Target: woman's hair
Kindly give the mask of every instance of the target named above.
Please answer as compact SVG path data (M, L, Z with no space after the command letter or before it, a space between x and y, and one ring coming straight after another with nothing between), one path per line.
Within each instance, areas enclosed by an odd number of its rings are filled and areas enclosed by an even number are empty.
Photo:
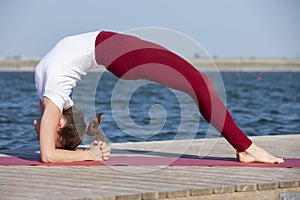
M95 119L92 120L87 126L85 122L83 113L77 108L73 106L73 107L63 111L63 116L66 120L66 124L62 127L58 133L61 138L62 138L63 142L63 149L74 150L82 141L85 133L90 136L94 136L98 139L104 142L108 142L104 134L100 129L99 131L99 126L101 122L101 117L102 113L97 114Z
M83 113L77 108L73 106L73 107L63 111L63 116L66 121L66 123L61 130L57 133L62 137L63 141L63 149L67 149L71 150L76 148L82 141L84 134L86 130L86 124L85 122Z

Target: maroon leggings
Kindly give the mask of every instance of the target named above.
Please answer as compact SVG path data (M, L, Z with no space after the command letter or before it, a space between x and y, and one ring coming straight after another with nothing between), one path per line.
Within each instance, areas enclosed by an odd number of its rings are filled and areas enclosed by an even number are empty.
M111 32L102 31L97 35L95 46L96 64L103 65L112 73L119 78L129 80L145 79L162 85L171 88L182 91L190 95L195 101L201 113L206 120L215 127L238 152L243 152L252 144L251 140L240 130L222 101L219 97L209 77L195 68L187 61L165 48L152 42L146 41L133 36Z

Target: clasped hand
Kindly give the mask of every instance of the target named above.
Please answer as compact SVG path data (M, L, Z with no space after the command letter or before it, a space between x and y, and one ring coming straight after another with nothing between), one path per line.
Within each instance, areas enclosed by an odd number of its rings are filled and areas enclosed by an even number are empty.
M90 149L88 150L94 159L98 161L107 160L109 159L111 150L109 145L107 143L100 141L93 141L90 146Z

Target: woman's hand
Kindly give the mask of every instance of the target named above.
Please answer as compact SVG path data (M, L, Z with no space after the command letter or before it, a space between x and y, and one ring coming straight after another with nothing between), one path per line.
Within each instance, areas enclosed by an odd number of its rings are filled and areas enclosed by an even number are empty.
M101 161L104 160L108 160L110 155L110 150L111 152L109 145L107 143L100 141L95 141L91 143L90 147L89 152L95 160Z
M34 127L35 131L37 134L37 138L39 141L40 127L41 118L39 117L40 118L36 118L33 122Z
M103 160L109 160L110 154L111 153L111 149L109 145L105 142L103 142L101 147Z

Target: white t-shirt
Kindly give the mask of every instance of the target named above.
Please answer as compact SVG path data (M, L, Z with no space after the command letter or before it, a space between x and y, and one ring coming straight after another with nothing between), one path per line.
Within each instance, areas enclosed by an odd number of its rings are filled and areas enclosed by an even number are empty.
M86 75L88 71L97 67L97 64L95 58L95 40L99 32L91 32L82 34L66 37L59 41L51 51L40 61L35 70L35 85L37 89L37 93L41 101L46 97L56 104L61 111L65 110L73 106L73 102L70 97L72 90L75 86L77 81L80 80L82 75Z

